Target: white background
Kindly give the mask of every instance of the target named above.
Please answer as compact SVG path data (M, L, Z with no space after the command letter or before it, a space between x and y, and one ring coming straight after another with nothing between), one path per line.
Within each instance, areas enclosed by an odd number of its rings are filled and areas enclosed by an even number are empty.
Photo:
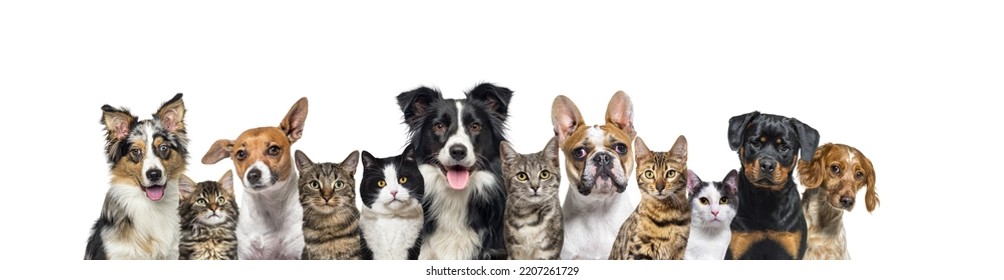
M726 141L728 118L755 110L795 117L821 132L821 142L847 143L860 149L875 163L881 207L869 215L862 206L844 216L852 262L834 263L691 262L683 263L554 262L590 267L587 277L684 273L688 275L775 275L791 270L791 277L840 278L877 271L915 274L952 271L973 273L990 267L978 265L986 257L995 258L1001 247L995 225L998 216L1001 102L988 99L1002 93L1004 32L999 3L978 1L844 1L829 3L729 1L666 4L562 1L512 1L505 3L367 1L363 3L174 1L161 3L20 1L0 3L0 88L6 131L3 138L6 187L3 196L4 267L44 273L105 272L106 277L177 278L182 268L199 268L212 275L317 276L319 266L353 274L378 271L409 277L420 277L429 265L513 267L524 262L388 262L401 270L374 263L269 262L210 265L173 262L94 263L81 261L90 227L98 215L108 180L100 106L127 106L144 119L177 92L185 93L191 155L188 175L197 180L215 180L233 165L229 160L203 166L199 161L214 139L233 138L247 128L276 125L299 97L308 96L310 105L303 139L294 145L316 161L340 161L352 150L367 150L381 157L398 154L406 139L395 95L422 85L438 87L447 98L457 98L479 82L492 82L516 91L510 105L509 136L521 153L536 152L551 137L550 106L556 94L568 95L591 123L601 123L610 95L624 89L634 100L636 129L652 150L667 150L681 133L689 140L690 167L706 180L718 180L740 163ZM627 191L636 203L639 195L634 183Z

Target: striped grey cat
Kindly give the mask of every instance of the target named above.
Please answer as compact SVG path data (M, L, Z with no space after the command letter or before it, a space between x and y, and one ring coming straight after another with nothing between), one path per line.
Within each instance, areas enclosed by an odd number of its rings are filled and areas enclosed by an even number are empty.
M500 146L504 182L508 196L504 213L504 235L507 249L510 259L529 259L534 260L559 258L564 239L563 220L559 197L560 174L557 138L551 138L542 152L531 154L518 154L508 142L503 141Z
M179 181L179 189L181 193L181 200L179 206L181 237L179 245L179 260L237 260L237 244L236 229L239 214L237 205L234 198L232 171L228 170L219 181L207 181L196 183L191 179L183 175Z
M361 256L361 233L359 225L359 211L356 205L354 177L360 153L354 150L342 163L313 163L302 151L296 150L295 161L300 173L298 186L303 211L303 229L305 244L301 259L308 260L358 260Z

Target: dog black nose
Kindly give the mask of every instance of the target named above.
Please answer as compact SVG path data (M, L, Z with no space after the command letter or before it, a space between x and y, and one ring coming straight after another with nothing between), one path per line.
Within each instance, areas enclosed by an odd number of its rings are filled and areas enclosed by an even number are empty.
M854 198L852 197L841 197L840 200L840 204L844 207L849 207L853 206L854 202Z
M769 160L761 160L760 163L760 171L763 172L770 173L774 172L776 164L776 162Z
M162 177L162 171L158 169L151 169L146 172L146 176L149 181L154 182L158 182Z
M463 160L467 155L467 148L463 145L458 144L451 146L449 150L450 154L451 157L455 160Z
M261 171L258 169L253 169L248 172L247 177L250 183L254 184L258 184L260 182L261 176Z
M596 164L600 166L607 166L611 164L612 156L608 154L604 153L601 153L594 156L592 161Z

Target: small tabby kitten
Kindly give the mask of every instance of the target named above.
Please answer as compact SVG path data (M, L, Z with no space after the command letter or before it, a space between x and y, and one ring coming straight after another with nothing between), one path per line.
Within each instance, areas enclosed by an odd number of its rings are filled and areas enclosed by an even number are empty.
M690 235L686 250L685 259L690 260L723 260L727 249L731 241L731 221L736 216L738 207L737 191L738 181L738 172L734 170L730 171L722 182L704 182L693 172L688 170L687 179L687 185L689 196L689 201L692 211L692 222Z
M353 151L342 163L313 163L302 151L296 150L295 161L299 172L299 191L301 204L303 208L303 229L305 244L301 259L308 260L340 260L359 259L361 255L360 245L361 239L358 222L359 214L355 201L354 175L359 157L358 151Z
M419 237L424 223L424 214L422 206L422 200L424 193L424 181L417 164L414 159L407 155L385 158L376 158L364 150L362 154L363 176L359 192L364 205L361 210L360 227L362 231L362 259L389 260L417 260L420 252L421 241Z
M179 207L181 234L179 246L179 260L237 260L237 241L236 230L239 214L237 205L234 197L232 171L228 170L219 181L207 181L196 183L186 176L182 175L179 185L181 196Z
M557 138L551 138L542 151L534 154L520 154L515 151L509 142L503 141L500 146L504 183L507 193L506 207L504 213L504 226L503 230L509 259L524 260L552 260L559 259L564 240L563 219L559 197L560 176Z
M669 152L651 152L639 136L635 141L635 153L637 165L637 181L642 194L641 201L636 209L623 224L611 251L610 259L622 260L627 259L683 260L690 229L691 211L686 197L687 145L685 137L680 135Z

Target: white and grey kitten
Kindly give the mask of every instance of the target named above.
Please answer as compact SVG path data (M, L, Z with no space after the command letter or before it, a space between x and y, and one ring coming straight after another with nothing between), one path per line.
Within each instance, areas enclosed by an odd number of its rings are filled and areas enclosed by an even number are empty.
M559 197L560 176L557 138L552 138L541 152L530 154L520 154L515 151L509 142L503 141L500 146L500 153L502 160L503 179L507 194L506 207L504 213L504 226L503 230L506 248L510 259L519 260L559 259L564 240L563 219Z
M692 171L688 169L687 180L688 194L692 213L690 234L684 258L688 260L723 260L731 239L731 230L730 226L732 219L736 216L739 205L737 195L738 174L737 170L731 170L722 182L704 182Z

